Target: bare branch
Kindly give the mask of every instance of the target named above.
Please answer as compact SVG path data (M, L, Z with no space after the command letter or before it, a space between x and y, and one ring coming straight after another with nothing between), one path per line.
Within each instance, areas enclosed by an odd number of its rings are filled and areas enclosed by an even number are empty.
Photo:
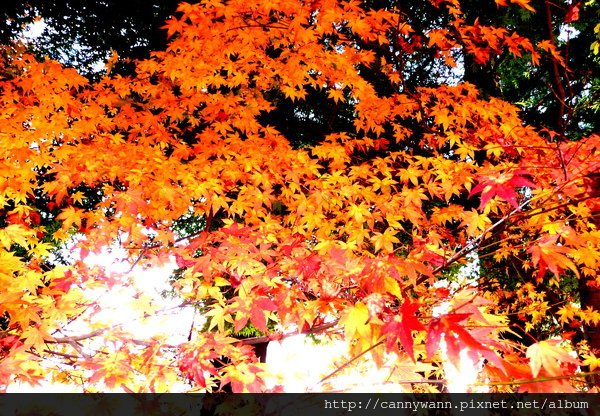
M70 336L58 338L55 337L52 341L45 341L51 343L64 343L69 344L80 341L95 337L100 335L107 331L110 328L102 328L89 333L75 336Z

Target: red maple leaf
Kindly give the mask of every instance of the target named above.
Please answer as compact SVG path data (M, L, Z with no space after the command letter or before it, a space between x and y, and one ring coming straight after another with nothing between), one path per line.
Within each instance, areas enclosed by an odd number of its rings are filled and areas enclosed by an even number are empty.
M304 259L300 260L298 263L298 268L300 273L305 279L311 277L319 271L321 267L321 259L317 254L312 253Z
M253 325L259 330L264 333L268 332L267 326L267 322L266 317L264 311L273 311L277 310L277 305L271 300L267 298L260 298L252 303L252 308L250 312L250 319Z
M412 331L426 330L425 328L416 317L416 313L421 305L420 303L413 303L407 301L400 307L398 315L393 316L392 320L385 323L382 329L383 332L388 334L386 341L386 344L390 350L398 340L400 342L404 349L414 362L414 341L412 337Z
M508 202L516 209L519 207L517 196L516 188L521 187L535 187L534 183L525 177L526 171L519 170L512 173L512 175L506 174L501 174L498 176L486 176L481 178L482 180L472 190L469 195L469 198L478 193L481 193L481 199L479 209L483 209L489 200L496 196L501 198Z
M458 368L461 359L459 354L463 350L467 350L467 354L473 362L477 362L480 354L489 361L494 363L499 369L505 369L501 361L494 351L487 346L477 341L461 323L467 319L471 314L469 313L462 313L460 314L449 314L433 319L430 323L428 329L428 337L426 345L426 349L428 357L432 357L440 347L441 337L444 336L449 361Z
M578 0L577 2L575 2L569 6L565 15L564 22L567 23L571 23L576 21L579 20L580 16L580 8L581 4Z

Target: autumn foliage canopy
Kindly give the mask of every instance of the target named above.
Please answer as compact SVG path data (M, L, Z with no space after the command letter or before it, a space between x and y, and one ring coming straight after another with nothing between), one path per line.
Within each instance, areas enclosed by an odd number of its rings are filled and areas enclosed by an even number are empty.
M567 65L551 41L534 42L509 29L466 19L458 0L428 0L449 23L423 34L413 29L399 6L376 7L368 2L331 0L206 0L196 4L181 3L176 15L165 24L171 44L136 65L135 75L110 75L94 83L51 60L40 61L14 47L4 47L0 60L0 385L48 380L81 385L84 390L167 391L176 383L186 383L191 390L267 391L268 371L254 353L252 339L276 340L296 331L346 340L348 356L340 371L348 370L357 356L389 370L388 383L397 383L398 391L441 391L448 365L460 368L467 361L481 369L475 383L492 391L594 391L593 374L600 368L598 330L600 311L593 300L600 283L600 233L597 220L600 204L600 135L577 138L522 122L517 107L452 78L466 56L482 65L501 53L528 59L534 66L546 61ZM132 338L119 326L96 320L95 295L128 283L128 275L144 276L144 269L174 261L178 265L171 284L183 307L195 306L207 324L198 324L186 342L174 344L161 337ZM294 139L270 120L284 104L305 117L339 117L324 136ZM451 74L436 84L412 86L404 78L412 56L433 55L441 73ZM116 277L85 261L88 255L117 245L127 252L130 274ZM498 7L534 13L528 0L496 1ZM314 114L304 104L319 96L326 114ZM143 311L139 322L158 313L138 294ZM237 334L251 328L253 338L241 339ZM72 259L61 256L69 246ZM330 378L319 387L327 391Z

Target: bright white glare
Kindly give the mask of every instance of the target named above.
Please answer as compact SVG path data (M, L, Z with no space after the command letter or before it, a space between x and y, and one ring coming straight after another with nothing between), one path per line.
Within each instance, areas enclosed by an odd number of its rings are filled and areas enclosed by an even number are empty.
M564 24L561 28L559 33L558 40L562 42L567 42L571 39L576 38L580 33L580 31L579 31L572 26L568 24Z
M121 328L129 332L137 339L147 339L157 336L168 337L166 342L176 344L186 341L191 327L194 323L194 307L179 307L181 299L165 297L161 294L170 290L169 277L177 267L173 261L160 267L142 269L134 267L131 271L131 265L124 260L126 253L122 248L116 247L109 250L105 249L99 254L89 254L85 261L88 266L92 267L97 266L104 267L107 274L121 280L123 284L112 288L107 292L105 288L103 293L90 293L92 298L98 297L99 312L94 316L94 320L101 322L109 322L122 325ZM161 312L153 316L147 316L147 312L155 310Z
M443 358L442 364L447 382L446 387L449 393L466 393L464 392L481 393L488 392L487 387L472 387L476 382L481 371L483 362L481 358L476 363L470 358L468 348L462 348L459 354L459 359L456 365L449 360L447 354L447 343L443 334L440 344L440 350ZM462 287L475 286L479 277L480 262L476 250L466 255L468 263L462 266L456 277L456 281L442 280L435 282L434 287L446 287L452 292L458 290ZM436 317L449 313L451 305L451 301L445 301L433 308L432 315Z
M92 318L92 324L117 325L131 335L131 339L144 340L159 336L167 343L174 345L186 342L192 326L199 328L202 324L202 317L196 316L192 307L180 307L181 299L165 297L161 294L170 289L169 278L176 266L173 261L165 266L145 269L138 265L131 270L131 264L125 260L126 251L117 246L103 249L99 254L89 254L85 261L89 268L102 267L109 277L122 282L109 289L105 288L89 290L84 294L92 299L97 299L98 309ZM319 339L317 343L309 336L296 335L287 337L280 341L271 341L268 346L266 369L272 376L267 379L267 390L279 386L287 393L334 391L371 393L376 392L406 392L406 386L387 382L394 367L394 358L390 355L389 362L380 369L366 358L357 365L352 364L324 382L323 378L335 372L349 362L348 345L342 340ZM443 364L450 392L468 392L471 386L476 380L481 369L481 363L472 363L465 351L461 351L459 369L445 359ZM77 392L77 386L45 382L40 387L17 384L9 386L9 392ZM85 333L91 331L87 324L74 322L64 332L69 334ZM145 316L144 311L160 310L164 311L152 317ZM186 390L186 385L172 386L172 392ZM444 356L447 350L443 340L440 347ZM467 280L472 271L463 274L463 279ZM433 315L447 312L442 308ZM474 256L471 263L477 263L478 259Z
M37 38L43 33L46 28L46 24L42 18L40 18L29 24L25 28L21 34L20 39L26 42L30 42L33 41Z
M272 389L278 384L284 393L299 393L312 392L317 393L327 391L351 393L391 393L408 392L406 385L399 384L389 381L396 368L397 355L387 353L384 365L380 368L366 356L351 363L352 357L348 355L348 346L345 341L328 339L321 337L317 337L317 341L309 336L301 334L287 337L280 341L271 341L268 346L266 363L268 371L273 374L273 378L267 380L267 388Z
M267 363L269 371L277 377L273 384L282 385L285 393L301 393L318 389L319 381L334 369L333 361L347 350L346 344L339 341L332 341L322 345L315 345L312 340L303 335L289 336L281 341L273 341L269 343L267 353Z
M462 348L459 354L459 359L457 365L453 364L448 358L447 353L447 346L444 335L440 343L440 350L444 359L442 364L447 382L446 387L449 393L485 393L490 391L486 386L476 387L472 386L477 383L478 376L482 369L484 361L480 358L478 362L474 362L469 355L469 348Z

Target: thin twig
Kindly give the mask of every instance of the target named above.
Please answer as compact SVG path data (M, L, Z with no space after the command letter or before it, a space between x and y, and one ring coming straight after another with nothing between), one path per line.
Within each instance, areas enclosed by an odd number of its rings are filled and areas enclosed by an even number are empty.
M486 229L468 244L448 259L441 265L432 271L433 275L447 268L463 257L476 250L479 244L484 239L486 235L507 221L510 217L519 212L527 205L531 202L531 198L521 203L517 208L516 208ZM427 280L428 276L424 275L416 280L415 286L420 284Z
M73 342L76 342L88 339L102 334L111 328L102 328L89 333L75 336L70 336L58 338L53 338L53 340L47 340L46 343L64 343L69 344Z
M80 345L76 344L78 343L74 341L69 341L68 344L69 345L79 353L83 358L88 359L88 360L92 358L90 355L83 351L83 350Z
M359 354L352 358L336 369L321 379L318 384L321 384L328 379L332 377L347 367L352 363L375 348L383 344L386 338L384 338Z

